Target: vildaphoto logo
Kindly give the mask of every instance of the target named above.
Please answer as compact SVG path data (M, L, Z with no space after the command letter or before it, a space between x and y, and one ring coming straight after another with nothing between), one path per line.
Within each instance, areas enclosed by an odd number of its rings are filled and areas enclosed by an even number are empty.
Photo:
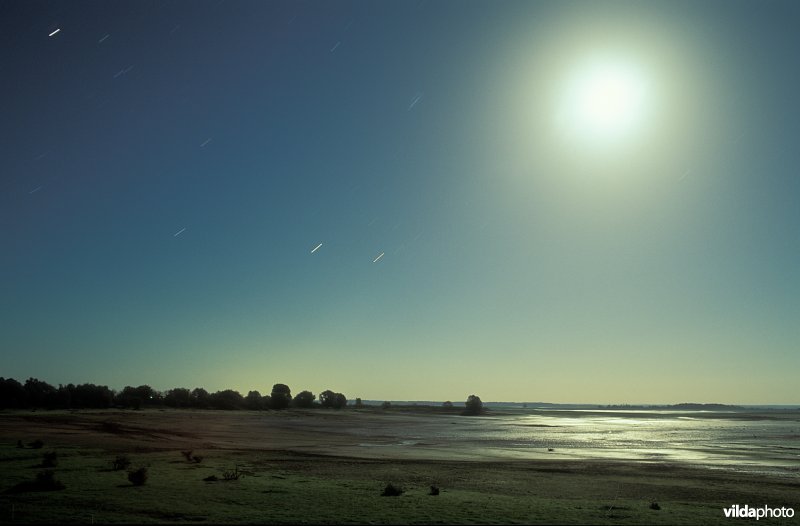
M794 509L789 507L771 508L765 504L763 507L751 507L748 505L741 506L737 504L723 509L726 518L754 518L758 520L762 518L793 518L795 513Z

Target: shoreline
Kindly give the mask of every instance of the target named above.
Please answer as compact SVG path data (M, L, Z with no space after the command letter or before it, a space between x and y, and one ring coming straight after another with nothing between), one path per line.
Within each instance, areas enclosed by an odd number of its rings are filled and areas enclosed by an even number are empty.
M672 461L641 461L611 458L498 458L479 453L491 449L458 448L446 455L413 447L357 447L365 440L396 440L399 432L410 428L415 433L479 433L486 424L467 418L450 425L450 420L403 414L360 414L355 411L329 412L247 412L160 410L126 411L94 410L69 412L0 412L0 462L6 475L0 483L0 521L13 508L16 522L138 522L167 523L199 521L218 523L445 523L726 524L722 509L735 504L800 507L797 473L765 474L732 471ZM67 488L50 492L8 493L9 489L32 478L44 452L58 451L59 463L54 472ZM133 467L144 466L150 471L147 485L134 488L126 480L125 472L111 470L110 463L118 454L130 457ZM389 482L405 490L397 499L379 496ZM44 440L43 449L16 448L16 441ZM221 481L222 473L233 470L247 474L240 480ZM203 457L201 463L188 462L180 452L190 450ZM440 496L429 496L430 485L441 489ZM771 520L769 524L797 524L791 520ZM404 448L415 453L410 458L399 454ZM205 483L212 474L220 480Z

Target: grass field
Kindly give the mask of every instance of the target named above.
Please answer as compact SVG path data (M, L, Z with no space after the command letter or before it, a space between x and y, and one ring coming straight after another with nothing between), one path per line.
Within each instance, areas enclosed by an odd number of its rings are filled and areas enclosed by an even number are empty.
M366 425L383 426L389 435L394 417L362 415L188 411L0 413L0 523L62 522L81 523L514 523L599 524L729 524L721 509L736 503L799 506L797 479L736 473L660 463L558 460L504 460L398 459L385 449L372 458L327 453L347 450L349 435L338 433L333 423L346 418ZM66 486L63 490L14 492L15 485L31 480L40 472L43 453L55 450L59 457L54 476ZM145 485L132 486L125 470L113 471L112 462L117 455L128 455L132 468L147 467L149 476ZM400 497L379 496L388 482L406 490ZM28 441L42 439L43 449L17 448L17 440ZM204 458L199 463L187 461L180 451L190 449ZM798 524L796 519L761 519L768 524ZM236 470L243 475L237 480L222 480L223 472ZM438 496L428 495L431 484L442 489ZM404 426L413 416L396 417ZM209 482L202 480L213 475L221 480ZM661 509L649 508L656 501Z

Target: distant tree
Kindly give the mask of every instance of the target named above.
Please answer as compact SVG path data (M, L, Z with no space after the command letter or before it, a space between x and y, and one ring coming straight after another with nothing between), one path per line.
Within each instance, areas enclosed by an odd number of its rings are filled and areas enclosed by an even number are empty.
M162 401L161 394L148 385L141 385L137 387L127 386L123 388L122 392L118 394L115 401L117 404L138 409L143 406L161 405Z
M343 408L347 405L348 401L346 397L341 393L336 393L330 390L326 390L321 393L319 397L320 403L322 407L327 408L339 409Z
M332 390L324 390L319 396L320 405L325 408L331 408L334 406L336 395Z
M55 404L57 408L63 409L73 407L72 396L76 387L70 383L66 386L60 384L56 390L55 399ZM74 407L79 407L76 401Z
M333 409L341 409L347 406L348 402L347 398L341 393L336 393L334 398Z
M295 396L293 400L293 406L300 408L312 408L316 397L312 392L306 390L302 391Z
M461 414L468 415L477 415L483 413L483 405L481 399L477 395L471 394L467 399L465 403L465 411Z
M391 406L391 402L389 401L384 401L381 406L383 410L384 409L389 409Z
M119 392L115 398L115 403L127 407L134 407L134 409L140 408L142 402L136 389L131 386L125 386L121 392Z
M94 408L107 408L111 406L113 401L113 392L107 386L84 383L76 386L72 384L68 384L67 389L70 393L71 407Z
M273 386L270 396L271 398L271 407L274 409L279 410L288 408L292 400L290 388L287 385L278 383Z
M442 405L443 408L447 408L449 409L453 407L453 403L450 401L445 401Z
M355 401L355 408L363 408L364 405L360 397L357 397Z
M245 405L247 409L256 410L260 410L264 408L263 403L263 398L258 390L249 391L245 399Z
M464 413L474 415L480 414L483 410L483 405L482 401L479 396L472 394L467 399L465 403L465 409Z
M186 388L174 388L167 391L164 397L164 404L170 407L181 408L190 407L192 402L191 397L191 392Z
M28 407L28 398L27 393L23 385L12 377L7 379L0 377L0 408L5 409L18 409Z
M43 381L34 378L30 378L24 383L24 388L27 395L28 404L32 407L55 408L57 403L57 391L55 387Z
M211 407L215 409L229 410L240 409L244 407L245 402L241 394L237 391L229 389L216 392L210 396Z
M202 409L209 408L211 404L211 395L203 388L198 387L193 389L190 395L190 403L192 407Z

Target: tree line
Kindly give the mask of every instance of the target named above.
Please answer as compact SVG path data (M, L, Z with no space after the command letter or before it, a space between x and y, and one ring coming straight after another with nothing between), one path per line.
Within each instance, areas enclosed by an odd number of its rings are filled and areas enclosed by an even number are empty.
M263 410L279 410L291 407L304 408L323 408L342 409L348 405L348 400L344 394L328 390L323 391L318 397L306 389L292 396L290 388L286 384L276 383L268 396L254 390L243 396L238 391L227 389L211 393L202 388L175 388L160 392L147 385L125 387L120 391L111 390L108 386L88 383L60 385L56 387L35 378L29 378L24 384L14 379L0 377L0 409L72 409L117 407L139 409L143 407L159 407L235 410L240 409ZM356 398L356 407L361 407L361 400Z

